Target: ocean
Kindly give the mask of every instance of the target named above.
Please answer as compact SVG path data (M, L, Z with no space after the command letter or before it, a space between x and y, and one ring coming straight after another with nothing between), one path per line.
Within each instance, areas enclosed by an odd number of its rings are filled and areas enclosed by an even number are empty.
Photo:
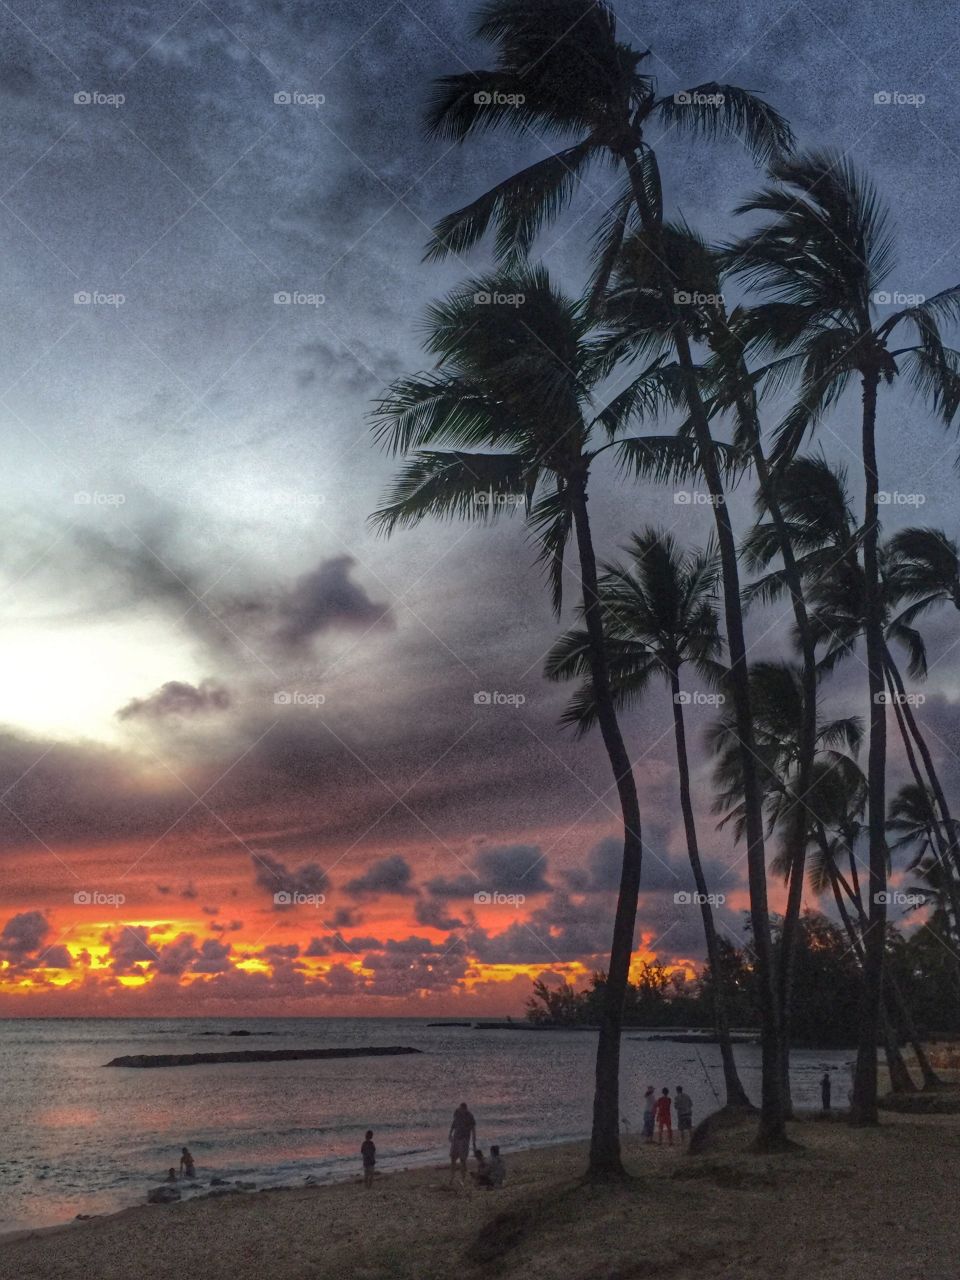
M346 1178L359 1172L359 1146L366 1128L374 1129L380 1171L446 1160L449 1122L456 1104L465 1099L476 1117L478 1146L499 1143L503 1151L586 1137L589 1132L596 1036L586 1031L519 1031L427 1026L428 1019L332 1019L0 1020L0 1077L4 1082L5 1122L0 1152L0 1232L65 1222L81 1214L102 1214L145 1201L148 1188L160 1184L186 1144L196 1160L198 1180L208 1186L212 1177L253 1182L258 1189ZM622 1052L622 1114L633 1131L639 1130L644 1086L682 1085L694 1100L694 1123L717 1106L723 1080L717 1048L650 1040L651 1032L627 1031ZM111 1058L132 1053L197 1053L217 1050L350 1047L398 1044L420 1049L423 1055L139 1069L104 1067ZM842 1105L849 1083L849 1051L797 1051L793 1057L792 1083L795 1106L819 1106L819 1079L826 1067L835 1072L834 1099ZM735 1048L743 1082L754 1101L759 1099L759 1047L739 1044ZM254 1033L241 1038L228 1035L240 1029Z

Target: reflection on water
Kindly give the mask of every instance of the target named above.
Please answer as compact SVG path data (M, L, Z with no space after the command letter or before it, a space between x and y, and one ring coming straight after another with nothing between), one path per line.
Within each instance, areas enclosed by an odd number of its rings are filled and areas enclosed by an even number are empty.
M467 1098L477 1118L479 1144L500 1143L505 1149L587 1136L590 1121L596 1036L587 1032L519 1032L427 1027L425 1021L405 1019L298 1019L294 1020L21 1020L0 1022L0 1073L5 1081L6 1135L0 1150L0 1231L64 1221L82 1213L101 1213L144 1201L148 1187L159 1183L187 1144L197 1163L198 1179L208 1184L211 1177L255 1181L258 1187L342 1177L357 1171L359 1145L366 1128L374 1128L381 1170L445 1159L449 1119L456 1104ZM639 1129L644 1087L682 1084L695 1102L695 1121L714 1108L723 1083L717 1048L625 1038L622 1056L623 1112L632 1130ZM153 1070L104 1068L108 1060L126 1053L190 1053L232 1048L324 1047L401 1044L421 1049L425 1056L213 1065ZM826 1066L840 1072L833 1095L840 1105L846 1096L848 1052L797 1052L792 1073L795 1104L819 1106L819 1078ZM751 1096L759 1097L759 1049L746 1044L736 1049L742 1077ZM209 1034L244 1028L258 1033L223 1043Z

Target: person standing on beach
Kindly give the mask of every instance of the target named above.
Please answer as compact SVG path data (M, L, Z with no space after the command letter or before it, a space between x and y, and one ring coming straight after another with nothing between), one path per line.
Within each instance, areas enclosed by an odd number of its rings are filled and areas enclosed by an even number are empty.
M662 1145L664 1128L667 1132L669 1145L672 1145L672 1131L671 1108L672 1104L668 1087L663 1087L661 1095L656 1104L656 1117L658 1132L658 1143Z
M195 1176L195 1166L193 1157L188 1148L183 1147L180 1162L180 1169L184 1176L188 1180L193 1180Z
M655 1088L650 1084L646 1090L644 1096L643 1129L644 1142L652 1145L654 1138L656 1103Z
M476 1149L476 1129L475 1120L466 1103L462 1102L454 1113L449 1133L450 1149L450 1176L452 1182L459 1162L461 1182L465 1183L467 1168L467 1161L471 1146Z
M677 1085L675 1103L681 1147L685 1146L685 1134L688 1141L692 1130L692 1113L693 1105L691 1097L683 1091L681 1086Z
M369 1190L373 1184L376 1160L376 1149L373 1139L373 1130L368 1130L365 1135L365 1139L360 1148L363 1170L363 1179L365 1188Z
M821 1080L821 1090L822 1108L825 1113L831 1111L831 1081L829 1073L825 1072Z

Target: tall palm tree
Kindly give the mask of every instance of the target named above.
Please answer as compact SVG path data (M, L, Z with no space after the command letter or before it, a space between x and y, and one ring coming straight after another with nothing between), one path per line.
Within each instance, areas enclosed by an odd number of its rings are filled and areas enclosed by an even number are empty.
M749 1106L749 1100L738 1076L731 1039L720 946L701 858L691 790L680 672L689 663L703 681L714 687L722 682L726 672L719 661L723 646L715 607L720 566L714 549L684 554L670 535L649 527L633 537L627 547L629 567L606 564L599 585L612 693L619 707L633 705L643 696L653 676L665 679L672 697L680 798L688 854L699 901L711 974L717 975L712 987L728 1107ZM589 635L581 627L568 631L548 654L545 671L551 679L585 678L563 718L584 733L597 722L597 706L590 669Z
M816 644L826 646L819 668L828 672L854 650L865 629L864 576L860 555L863 532L852 514L844 469L833 470L824 459L801 457L783 463L784 506L811 608L811 626ZM926 740L919 726L890 645L895 642L906 651L909 674L922 678L927 668L925 643L914 622L925 609L950 596L951 586L949 559L940 553L948 542L939 531L915 530L911 532L912 558L900 568L898 558L899 534L880 546L884 673L887 688L880 701L884 708L891 705L920 802L932 804L928 819L944 860L952 862L953 872L946 876L942 888L954 898L956 919L960 920L960 834L951 816ZM753 569L766 569L776 551L775 533L771 526L760 522L746 535L744 556ZM748 599L774 600L785 589L781 570L764 574L747 588ZM947 819L939 820L927 782ZM926 781L917 757L918 750L926 773ZM897 612L906 598L914 602Z
M806 434L855 379L861 391L861 453L865 485L863 537L865 633L870 714L869 782L870 915L852 1120L858 1124L877 1124L876 1044L880 1017L886 922L885 780L886 764L885 668L879 550L879 479L876 450L878 392L881 382L892 383L904 368L916 388L948 424L960 405L960 357L941 342L940 323L960 319L960 286L879 319L876 299L883 296L879 288L893 267L893 245L878 194L843 157L821 152L778 159L771 167L772 184L741 204L739 212L768 214L768 223L730 248L729 261L734 273L761 291L764 300L754 311L756 345L792 355L802 374L801 397L779 430L779 452L793 454ZM913 334L906 347L893 346L904 328Z
M722 291L722 256L683 222L663 225L656 251L645 231L626 238L601 304L603 317L625 349L652 352L673 341L676 308L665 305L658 293L662 253L666 253L680 295L689 300L682 310L690 340L704 344L711 355L700 370L708 417L729 415L734 419L733 445L756 473L760 514L768 513L773 547L782 560L782 580L789 598L802 665L803 702L796 794L802 798L810 786L816 749L817 677L816 644L779 488L779 471L770 466L764 446L758 398L765 381L776 379L750 370L747 363L744 313L740 307L728 314ZM778 974L781 1027L781 1086L785 1114L790 1115L789 1028L793 974L798 936L807 841L802 806L797 804L786 838L790 861L788 897L781 933ZM674 369L665 365L662 376L674 378ZM693 422L683 424L680 432L687 434Z
M911 602L893 619L889 629L901 640L910 643L917 674L926 675L926 657L923 645L914 641L916 621L935 607L948 603L960 611L960 554L956 543L941 530L912 527L897 532L885 545L883 561L885 593L892 606L907 600ZM887 664L895 705L899 707L920 753L933 795L933 802L922 785L919 790L925 801L938 806L940 823L934 814L933 829L940 843L945 843L951 855L954 870L960 877L960 835L924 736L919 730L898 669L887 649Z
M663 206L659 166L645 131L651 123L709 137L725 134L742 138L760 160L792 146L791 130L779 114L760 98L736 86L711 82L671 96L658 96L654 79L639 70L646 54L618 40L615 15L603 0L492 0L480 11L474 34L497 47L494 68L457 74L439 79L427 123L433 135L459 142L492 127L572 139L568 146L506 180L440 223L427 253L437 257L468 250L494 225L498 255L507 262L528 252L538 231L566 207L586 169L598 160L625 174L625 185L598 231L593 299L601 294L626 232L638 225L649 238L655 260L661 264L656 296L673 314L673 339L682 386L705 479L712 497L722 569L731 694L737 711L748 811L747 862L762 1014L762 1096L758 1147L772 1149L786 1144L780 1065L779 1011L767 907L761 800L753 763L748 677L735 538L725 502L722 469L701 394L681 301L661 238Z
M585 304L570 300L554 287L543 267L523 267L468 282L429 310L426 348L438 358L435 371L395 381L375 412L375 430L383 445L406 458L386 503L372 518L386 533L429 516L490 520L505 509L503 501L509 494L522 500L549 576L556 612L561 609L565 545L573 535L579 559L580 604L588 638L590 676L596 699L598 723L618 791L624 827L623 863L598 1043L590 1169L593 1176L621 1175L618 1102L620 1028L634 937L641 864L641 830L636 784L614 706L597 580L597 568L587 504L591 464L598 453L613 447L632 468L644 466L644 440L619 435L644 392L645 373L606 405L595 400L612 367L609 346L597 334ZM661 453L650 465L682 473L689 463L680 448L668 462ZM485 300L500 297L523 298L522 305L494 305Z

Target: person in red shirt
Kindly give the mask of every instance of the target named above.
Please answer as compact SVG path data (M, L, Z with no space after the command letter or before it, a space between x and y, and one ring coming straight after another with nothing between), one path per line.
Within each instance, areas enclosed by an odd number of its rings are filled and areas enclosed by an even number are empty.
M658 1142L662 1145L664 1129L666 1129L669 1145L672 1145L672 1125L671 1112L672 1104L668 1088L664 1088L661 1095L656 1104L655 1115L658 1131Z

